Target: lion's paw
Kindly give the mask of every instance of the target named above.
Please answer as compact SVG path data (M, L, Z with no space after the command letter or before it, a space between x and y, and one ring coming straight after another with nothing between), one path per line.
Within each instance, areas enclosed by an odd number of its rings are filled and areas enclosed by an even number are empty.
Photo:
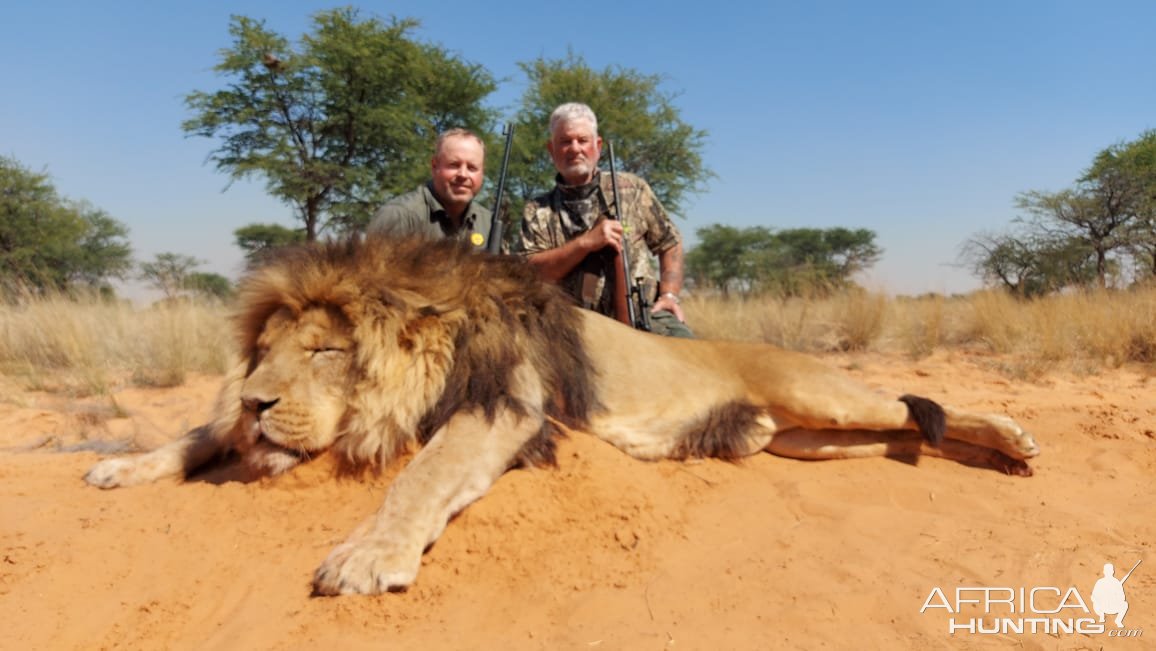
M406 553L399 551L396 545L391 545L382 541L365 540L356 542L347 542L335 548L314 574L313 591L315 595L329 596L343 594L377 594L385 592L403 590L413 583L419 570L421 553Z
M139 465L133 458L110 458L97 463L85 474L84 479L88 484L106 489L110 488L128 486L141 483L148 480L140 476Z

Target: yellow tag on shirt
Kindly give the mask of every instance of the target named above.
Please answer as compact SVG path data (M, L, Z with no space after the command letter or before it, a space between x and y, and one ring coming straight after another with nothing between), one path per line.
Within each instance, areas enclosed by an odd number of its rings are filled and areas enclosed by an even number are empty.
M484 242L484 237L479 233L472 233L470 236L470 240L473 245L478 246L482 246Z

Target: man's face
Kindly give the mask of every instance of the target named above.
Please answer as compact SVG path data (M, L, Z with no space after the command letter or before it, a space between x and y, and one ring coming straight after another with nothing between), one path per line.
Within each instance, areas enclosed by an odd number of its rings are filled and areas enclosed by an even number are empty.
M446 209L463 209L482 188L484 177L484 150L480 142L470 136L452 136L444 140L441 147L435 154L431 162L434 193Z
M597 167L602 141L594 132L593 126L586 120L575 120L559 123L552 134L548 146L555 167L566 183L572 185L581 185L590 181Z

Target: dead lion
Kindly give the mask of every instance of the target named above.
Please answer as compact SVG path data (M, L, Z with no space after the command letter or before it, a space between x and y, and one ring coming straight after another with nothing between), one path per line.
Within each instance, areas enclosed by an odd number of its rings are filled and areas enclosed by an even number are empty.
M639 332L574 305L517 258L477 255L455 243L372 239L290 250L248 276L242 284L236 326L242 361L225 381L212 422L153 452L100 461L84 477L92 485L108 488L185 475L225 452L235 452L256 469L275 474L331 447L353 465L380 467L411 447L422 447L394 481L382 507L327 556L313 578L315 594L375 593L403 588L415 581L423 550L439 536L452 515L483 495L499 476L516 464L553 464L556 424L587 431L640 459L711 457L735 459L761 451L807 460L923 452L1028 475L1025 461L1040 451L1032 437L1009 418L944 408L922 397L886 398L809 357L767 345L666 338ZM653 382L659 378L679 378L656 393Z

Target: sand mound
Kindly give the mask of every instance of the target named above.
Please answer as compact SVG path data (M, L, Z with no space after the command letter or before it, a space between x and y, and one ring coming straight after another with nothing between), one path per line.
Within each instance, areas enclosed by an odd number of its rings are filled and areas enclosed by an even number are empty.
M276 479L243 483L224 470L183 485L174 482L103 492L82 483L83 472L119 441L151 448L205 419L218 378L201 378L176 390L127 390L115 396L119 412L96 401L78 402L34 394L9 395L0 408L0 603L5 648L36 649L381 649L751 649L784 648L1141 648L1156 632L1156 505L1156 392L1146 375L1119 369L1083 379L1056 374L1033 384L1010 381L990 369L990 360L946 354L919 362L869 355L829 359L877 387L920 393L958 406L1011 414L1035 433L1044 450L1027 480L932 458L913 464L884 459L808 463L760 455L741 463L639 463L587 435L561 441L558 470L514 470L454 521L426 557L416 585L407 592L376 597L310 598L313 569L357 522L380 505L391 473L361 481L335 478L325 457ZM1105 562L1130 567L1143 562L1125 586L1130 605L1125 627L1145 630L1140 640L1113 640L1105 634L948 635L949 615L942 608L919 612L935 586L952 595L956 586L1075 586L1087 600Z

